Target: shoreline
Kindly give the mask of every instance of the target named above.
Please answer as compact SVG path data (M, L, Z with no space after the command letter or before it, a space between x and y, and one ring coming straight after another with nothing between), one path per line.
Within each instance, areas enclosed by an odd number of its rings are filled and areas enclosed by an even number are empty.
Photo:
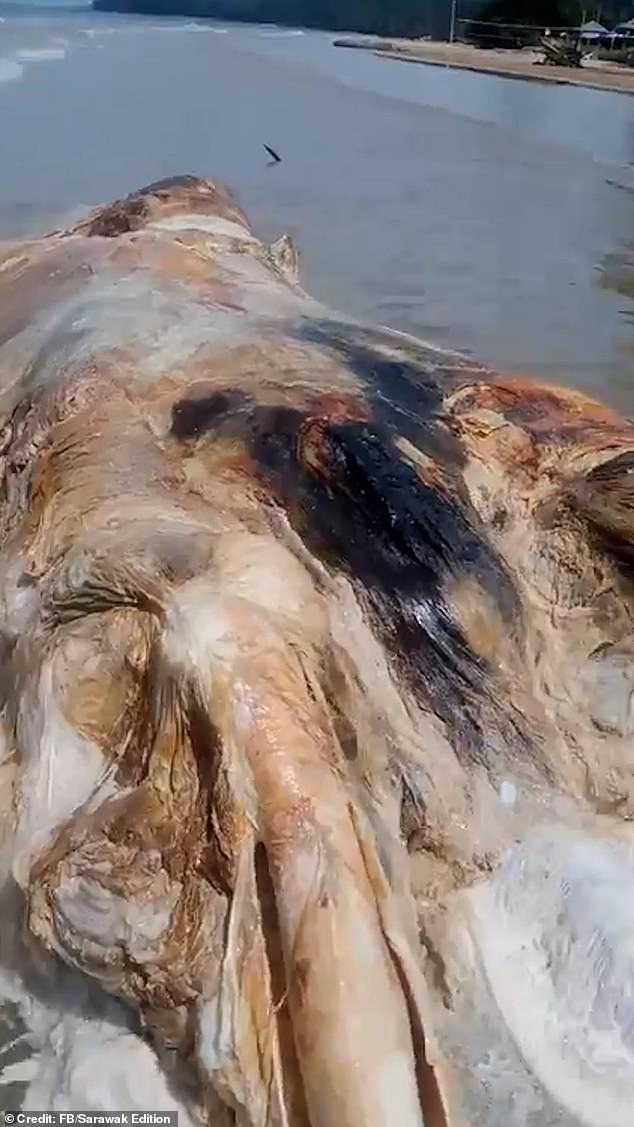
M454 44L433 41L379 40L345 38L334 41L337 47L370 51L378 57L414 64L447 68L494 75L498 77L558 85L578 86L615 93L634 95L634 69L595 60L588 62L579 69L547 65L539 66L535 62L540 56L538 52L486 49L460 43Z

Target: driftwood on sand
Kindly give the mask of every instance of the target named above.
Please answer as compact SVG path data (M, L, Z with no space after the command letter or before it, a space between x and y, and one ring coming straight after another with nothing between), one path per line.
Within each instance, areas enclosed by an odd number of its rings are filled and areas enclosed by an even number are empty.
M544 58L539 60L539 65L547 65L580 68L582 63L582 53L578 42L571 41L567 39L556 37L542 37L541 46L544 53Z
M265 249L227 193L208 182L185 178L158 183L91 215L74 229L0 250L0 653L2 664L2 910L0 986L20 1012L31 1048L26 1106L56 1109L180 1107L183 1123L275 1127L631 1127L634 1098L633 563L634 425L576 393L497 375L465 357L335 315L303 293L290 240Z

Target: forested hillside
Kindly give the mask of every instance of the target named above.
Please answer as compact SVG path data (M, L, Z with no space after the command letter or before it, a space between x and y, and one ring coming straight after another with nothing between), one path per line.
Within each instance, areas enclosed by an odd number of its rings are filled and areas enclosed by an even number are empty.
M200 16L212 16L225 19L271 22L300 26L364 32L387 36L418 36L426 34L446 35L449 23L450 0L94 0L94 6L99 9Z
M202 16L257 22L273 22L288 25L363 32L384 36L415 37L425 35L446 39L449 27L451 0L94 0L94 7L103 10L130 11L155 14ZM547 25L573 25L581 20L585 12L586 18L597 17L611 26L620 20L634 16L634 0L607 0L595 9L573 0L458 0L458 15L462 18L478 18L502 22Z

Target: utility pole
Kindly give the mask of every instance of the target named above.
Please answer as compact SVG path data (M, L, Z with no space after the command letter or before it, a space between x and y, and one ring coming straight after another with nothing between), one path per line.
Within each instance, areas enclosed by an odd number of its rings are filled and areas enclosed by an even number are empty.
M453 44L455 40L455 35L457 11L457 0L452 0L451 5L450 25L449 32L449 43Z
M584 7L582 14L581 24L580 24L577 41L577 46L579 50L581 48L582 32L583 27L587 21L587 12Z

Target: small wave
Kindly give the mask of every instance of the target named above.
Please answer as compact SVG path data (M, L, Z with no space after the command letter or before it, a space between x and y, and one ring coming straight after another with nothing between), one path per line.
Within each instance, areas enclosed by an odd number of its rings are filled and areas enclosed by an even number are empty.
M188 32L206 32L211 30L208 26L192 21L185 23L175 23L169 22L165 23L140 26L137 25L127 30L134 34L144 33L146 31L158 32L170 34Z
M62 46L51 46L43 48L24 48L20 49L15 52L15 58L21 62L34 62L65 59L66 53L66 49Z
M159 24L141 27L136 27L132 29L135 33L150 31L171 34L184 33L202 33L227 34L228 28L218 28L207 24L203 24L195 22L189 22L185 24L176 23Z
M21 78L23 74L23 66L18 62L13 59L0 58L0 83L16 80Z
M285 30L278 29L274 30L266 31L261 32L261 38L288 38L302 36L306 33L300 29L291 29Z

